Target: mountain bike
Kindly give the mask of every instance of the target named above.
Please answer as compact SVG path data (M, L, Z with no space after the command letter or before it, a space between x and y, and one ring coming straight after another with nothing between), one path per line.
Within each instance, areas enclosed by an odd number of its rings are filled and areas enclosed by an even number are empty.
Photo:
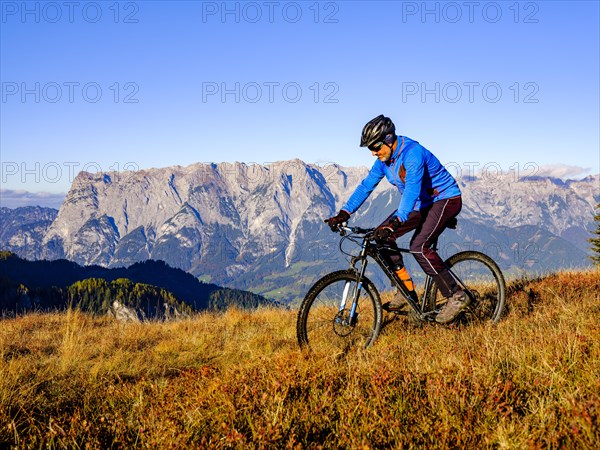
M351 257L349 269L330 273L318 280L309 290L301 304L297 319L297 338L300 346L313 348L333 346L346 349L356 345L366 347L371 346L380 333L383 321L383 308L379 292L372 281L364 275L370 258L374 260L411 308L412 316L423 322L435 322L435 317L446 302L431 277L426 276L421 296L409 290L386 263L381 252L391 250L410 254L410 250L402 248L392 249L376 244L374 237L375 228L348 227L344 225L339 227L341 252ZM502 272L491 257L476 251L462 251L448 258L445 263L457 283L471 299L470 305L452 322L498 322L504 310L506 285ZM348 240L359 246L360 250L356 256L345 251L341 245Z

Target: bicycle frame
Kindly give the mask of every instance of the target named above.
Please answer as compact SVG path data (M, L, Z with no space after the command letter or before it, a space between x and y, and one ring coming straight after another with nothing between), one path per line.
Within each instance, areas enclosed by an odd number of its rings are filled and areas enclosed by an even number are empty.
M361 249L358 256L353 256L351 260L351 267L357 275L356 282L356 286L352 298L352 304L350 310L348 321L343 321L344 324L353 324L357 319L356 311L358 304L358 300L362 286L362 282L368 263L368 257L372 258L383 271L393 284L398 289L421 320L427 320L434 321L436 312L430 312L424 313L423 308L426 293L428 292L432 281L431 277L426 277L423 293L421 297L414 298L403 283L394 274L384 261L378 246L372 242L372 230L367 230L358 228L340 227L343 232L360 232L365 233L362 239ZM348 283L345 287L338 315L341 321L346 307L349 290L350 285ZM399 253L411 253L408 249L398 248ZM360 263L360 269L356 268L358 263Z

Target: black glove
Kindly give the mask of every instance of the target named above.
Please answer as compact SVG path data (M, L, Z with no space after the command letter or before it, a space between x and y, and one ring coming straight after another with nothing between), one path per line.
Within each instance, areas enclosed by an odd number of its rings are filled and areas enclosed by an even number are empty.
M335 216L325 220L324 222L328 223L328 224L333 232L335 232L339 231L339 225L345 222L347 222L350 217L350 213L344 210L340 210L340 212Z
M389 240L393 233L399 229L402 223L397 216L393 216L393 218L385 222L378 227L375 231L374 236L375 240L380 241L385 241Z

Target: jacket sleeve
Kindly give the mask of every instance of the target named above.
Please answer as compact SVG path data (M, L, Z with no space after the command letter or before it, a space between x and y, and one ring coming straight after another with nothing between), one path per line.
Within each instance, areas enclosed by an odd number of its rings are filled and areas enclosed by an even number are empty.
M416 203L420 196L425 166L424 153L421 147L412 149L412 150L405 160L404 167L406 171L405 178L405 187L396 215L402 223L407 220L409 215L414 209Z
M385 175L381 165L380 161L376 161L366 177L363 180L357 187L354 192L348 200L342 207L341 209L346 211L351 214L358 210L379 183L384 176Z

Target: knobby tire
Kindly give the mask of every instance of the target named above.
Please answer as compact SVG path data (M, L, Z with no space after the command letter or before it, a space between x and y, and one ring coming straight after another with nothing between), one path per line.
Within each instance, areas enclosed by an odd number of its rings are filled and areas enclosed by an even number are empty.
M347 351L350 347L357 346L367 347L371 346L379 334L383 320L383 312L379 293L373 283L365 277L362 280L362 286L358 304L358 316L357 323L353 326L343 326L335 322L341 301L343 288L347 282L351 283L350 292L356 285L356 272L352 270L344 270L331 273L323 277L314 284L306 295L300 307L297 319L297 336L298 342L301 347L332 349ZM345 309L350 310L353 295L349 294Z
M455 272L458 277L464 282L473 295L471 305L459 316L460 320L471 322L499 322L505 307L506 284L502 272L492 258L482 253L474 251L466 251L455 254L444 262L450 270ZM425 311L432 311L443 307L444 300L433 282L425 298Z

